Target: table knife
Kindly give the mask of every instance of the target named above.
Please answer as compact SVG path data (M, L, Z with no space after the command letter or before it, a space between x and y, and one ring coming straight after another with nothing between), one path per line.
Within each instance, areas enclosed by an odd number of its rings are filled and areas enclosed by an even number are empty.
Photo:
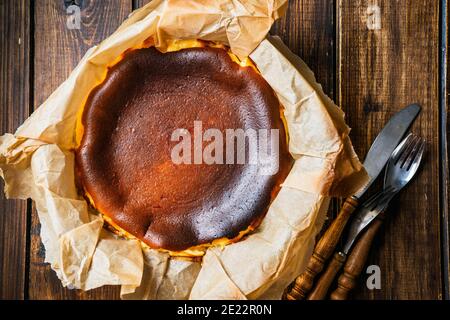
M364 165L369 177L368 182L353 195L346 199L337 217L326 231L318 242L308 263L305 271L299 276L288 290L286 297L289 300L300 300L305 298L312 287L315 276L322 271L325 263L334 251L344 228L350 216L359 204L359 200L364 194L381 172L393 151L397 146L419 113L421 109L418 104L411 104L395 114L384 127L373 142L365 158Z

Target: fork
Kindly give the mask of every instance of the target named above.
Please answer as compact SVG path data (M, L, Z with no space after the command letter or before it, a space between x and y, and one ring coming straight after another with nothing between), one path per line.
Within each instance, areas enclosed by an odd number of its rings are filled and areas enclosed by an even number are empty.
M414 176L421 162L425 149L425 140L413 134L409 134L394 151L389 160L385 171L384 184L384 189L393 188L394 195L404 187Z
M394 151L386 167L384 181L384 189L380 194L388 193L388 199L383 199L379 196L377 200L375 195L365 203L366 208L380 209L380 213L367 229L361 236L357 242L347 260L343 273L338 279L338 286L330 295L331 300L343 300L347 298L349 293L356 285L356 280L359 276L365 264L373 238L382 224L384 217L384 213L390 202L395 195L412 180L418 169L422 161L425 150L425 140L415 135L409 134Z
M354 220L348 233L348 238L342 250L336 253L326 269L307 298L307 299L314 300L324 299L333 280L347 258L347 255L360 232L374 220L377 216L385 211L393 197L412 179L420 164L423 155L425 144L424 140L414 135L410 134L397 147L392 154L389 160L385 171L384 186L383 190L373 196L362 204L356 215Z

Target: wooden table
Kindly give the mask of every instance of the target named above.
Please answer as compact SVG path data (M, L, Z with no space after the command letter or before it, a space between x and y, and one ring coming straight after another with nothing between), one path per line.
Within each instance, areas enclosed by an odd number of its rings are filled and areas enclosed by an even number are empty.
M419 102L424 109L411 130L427 139L428 149L424 168L391 207L388 220L375 242L369 263L381 267L381 290L368 290L363 279L353 297L357 299L449 299L449 246L448 149L447 140L449 110L447 100L447 18L449 5L446 0L296 0L290 1L287 15L275 24L272 33L280 36L291 49L309 64L327 94L343 108L347 115L347 121L352 129L351 136L358 155L363 158L374 138L390 116L408 103ZM66 78L89 47L98 43L114 31L133 9L144 4L146 0L79 0L75 1L51 0L0 0L0 134L14 131ZM19 299L119 299L119 287L105 287L87 292L64 289L54 273L44 261L44 249L39 237L39 223L32 201L5 200L2 194L0 201L0 298ZM65 26L68 16L65 5L72 2L80 4L82 17L80 30L70 30ZM340 202L336 200L330 210L331 217Z

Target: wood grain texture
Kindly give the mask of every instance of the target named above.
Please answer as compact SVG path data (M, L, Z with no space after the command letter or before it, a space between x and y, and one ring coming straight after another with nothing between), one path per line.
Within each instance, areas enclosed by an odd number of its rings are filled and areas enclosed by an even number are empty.
M450 174L449 170L450 150L449 141L450 129L450 124L448 120L450 116L450 101L449 97L450 91L450 67L448 62L449 54L449 21L450 9L449 2L446 0L441 2L441 75L440 99L441 101L440 108L441 126L440 124L441 150L441 197L440 201L442 216L442 244L443 272L444 298L450 301Z
M0 1L0 120L0 135L9 132L14 132L29 114L29 54L30 8L29 1L24 0L16 1ZM27 202L22 200L6 200L3 192L4 180L0 179L0 292L0 299L24 299L24 293L26 273L27 208Z
M131 0L108 0L82 1L81 12L81 28L77 30L71 30L66 26L68 15L63 1L47 0L35 1L35 31L34 106L39 106L68 76L87 50L92 46L98 43L112 33L123 21L131 11L132 4ZM44 263L44 249L39 236L39 221L35 210L33 210L31 232L31 255L30 260L29 299L118 299L120 287L116 286L105 287L87 292L83 292L79 290L70 290L63 288L60 282L48 264Z
M449 171L450 149L450 142L449 138L450 132L450 124L448 120L450 116L450 101L449 97L450 93L450 67L448 62L449 56L449 28L448 28L450 9L449 1L445 0L441 2L441 57L440 66L441 72L440 76L441 80L440 95L441 104L440 105L440 111L441 123L440 127L441 165L441 195L442 235L442 260L443 264L442 269L443 272L444 298L450 300L450 210L450 178Z
M133 4L133 9L137 9L149 3L150 2L152 1L150 0L132 0Z
M337 274L341 271L342 266L346 259L346 255L341 252L336 252L329 263L326 269L316 283L314 289L310 293L307 298L309 300L322 300L326 299L331 286L335 279Z
M428 141L425 165L413 183L406 187L390 208L384 228L376 239L369 264L378 264L381 269L382 289L370 291L365 288L365 280L361 281L355 298L376 299L442 299L442 293L439 194L439 111L438 106L439 2L434 0L420 1L391 1L387 0L371 1L361 0L349 1L339 0L338 7L339 52L338 76L339 80L339 100L347 115L347 122L353 129L351 135L356 151L360 156L365 154L377 134L391 115L411 102L417 102L424 107L412 130ZM381 29L369 30L367 22L369 5L375 5L380 9Z
M408 103L419 102L423 107L423 111L413 128L414 132L426 137L429 142L425 166L413 183L405 190L390 209L384 225L375 239L368 264L377 264L381 268L382 290L369 291L365 287L365 273L354 295L353 299L433 299L448 296L449 265L445 258L448 253L448 164L449 148L444 136L449 134L448 80L444 85L439 99L439 26L440 6L449 13L448 1L418 0L391 1L387 0L290 0L287 15L275 23L271 33L280 36L284 42L310 66L327 94L343 107L352 130L351 136L358 155L363 158L374 138L390 116ZM82 0L81 30L66 29L67 16L63 0L0 0L0 133L13 132L29 114L29 105L39 106L68 75L89 47L97 43L115 30L131 10L146 4L150 0ZM36 213L32 212L32 223L27 225L27 204L23 201L5 201L0 191L0 298L63 299L119 299L119 287L107 287L87 292L64 289L50 267L44 263L44 249L39 237L39 224ZM381 30L367 30L367 9L369 5L378 5L381 13ZM29 263L27 267L27 227L31 235ZM330 211L330 217L338 208L336 200ZM35 53L35 57L29 58L30 51ZM448 63L445 55L442 63Z

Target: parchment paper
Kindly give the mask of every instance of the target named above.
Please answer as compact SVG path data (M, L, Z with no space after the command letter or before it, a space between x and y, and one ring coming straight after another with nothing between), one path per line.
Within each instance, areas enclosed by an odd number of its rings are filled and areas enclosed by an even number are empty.
M303 269L311 253L315 236L322 226L330 196L345 196L360 186L366 178L365 172L353 150L342 111L325 95L304 63L284 46L278 38L265 37L274 20L282 14L286 6L286 0L263 0L247 1L225 0L215 1L155 0L131 15L116 32L98 46L90 49L69 77L24 123L15 133L0 137L0 173L5 181L5 195L10 198L31 198L35 201L41 224L41 237L46 250L46 259L65 286L86 290L106 285L122 285L121 297L129 299L278 299L285 288ZM74 169L75 127L77 114L83 106L90 92L105 76L108 66L129 48L139 47L148 37L153 37L155 46L164 52L170 39L202 39L220 42L230 46L233 52L242 59L249 55L283 104L290 138L289 149L296 161L293 168L259 228L245 239L221 249L213 246L207 250L202 262L194 262L171 257L166 253L142 247L139 241L120 238L103 228L103 221L77 192L74 181Z

